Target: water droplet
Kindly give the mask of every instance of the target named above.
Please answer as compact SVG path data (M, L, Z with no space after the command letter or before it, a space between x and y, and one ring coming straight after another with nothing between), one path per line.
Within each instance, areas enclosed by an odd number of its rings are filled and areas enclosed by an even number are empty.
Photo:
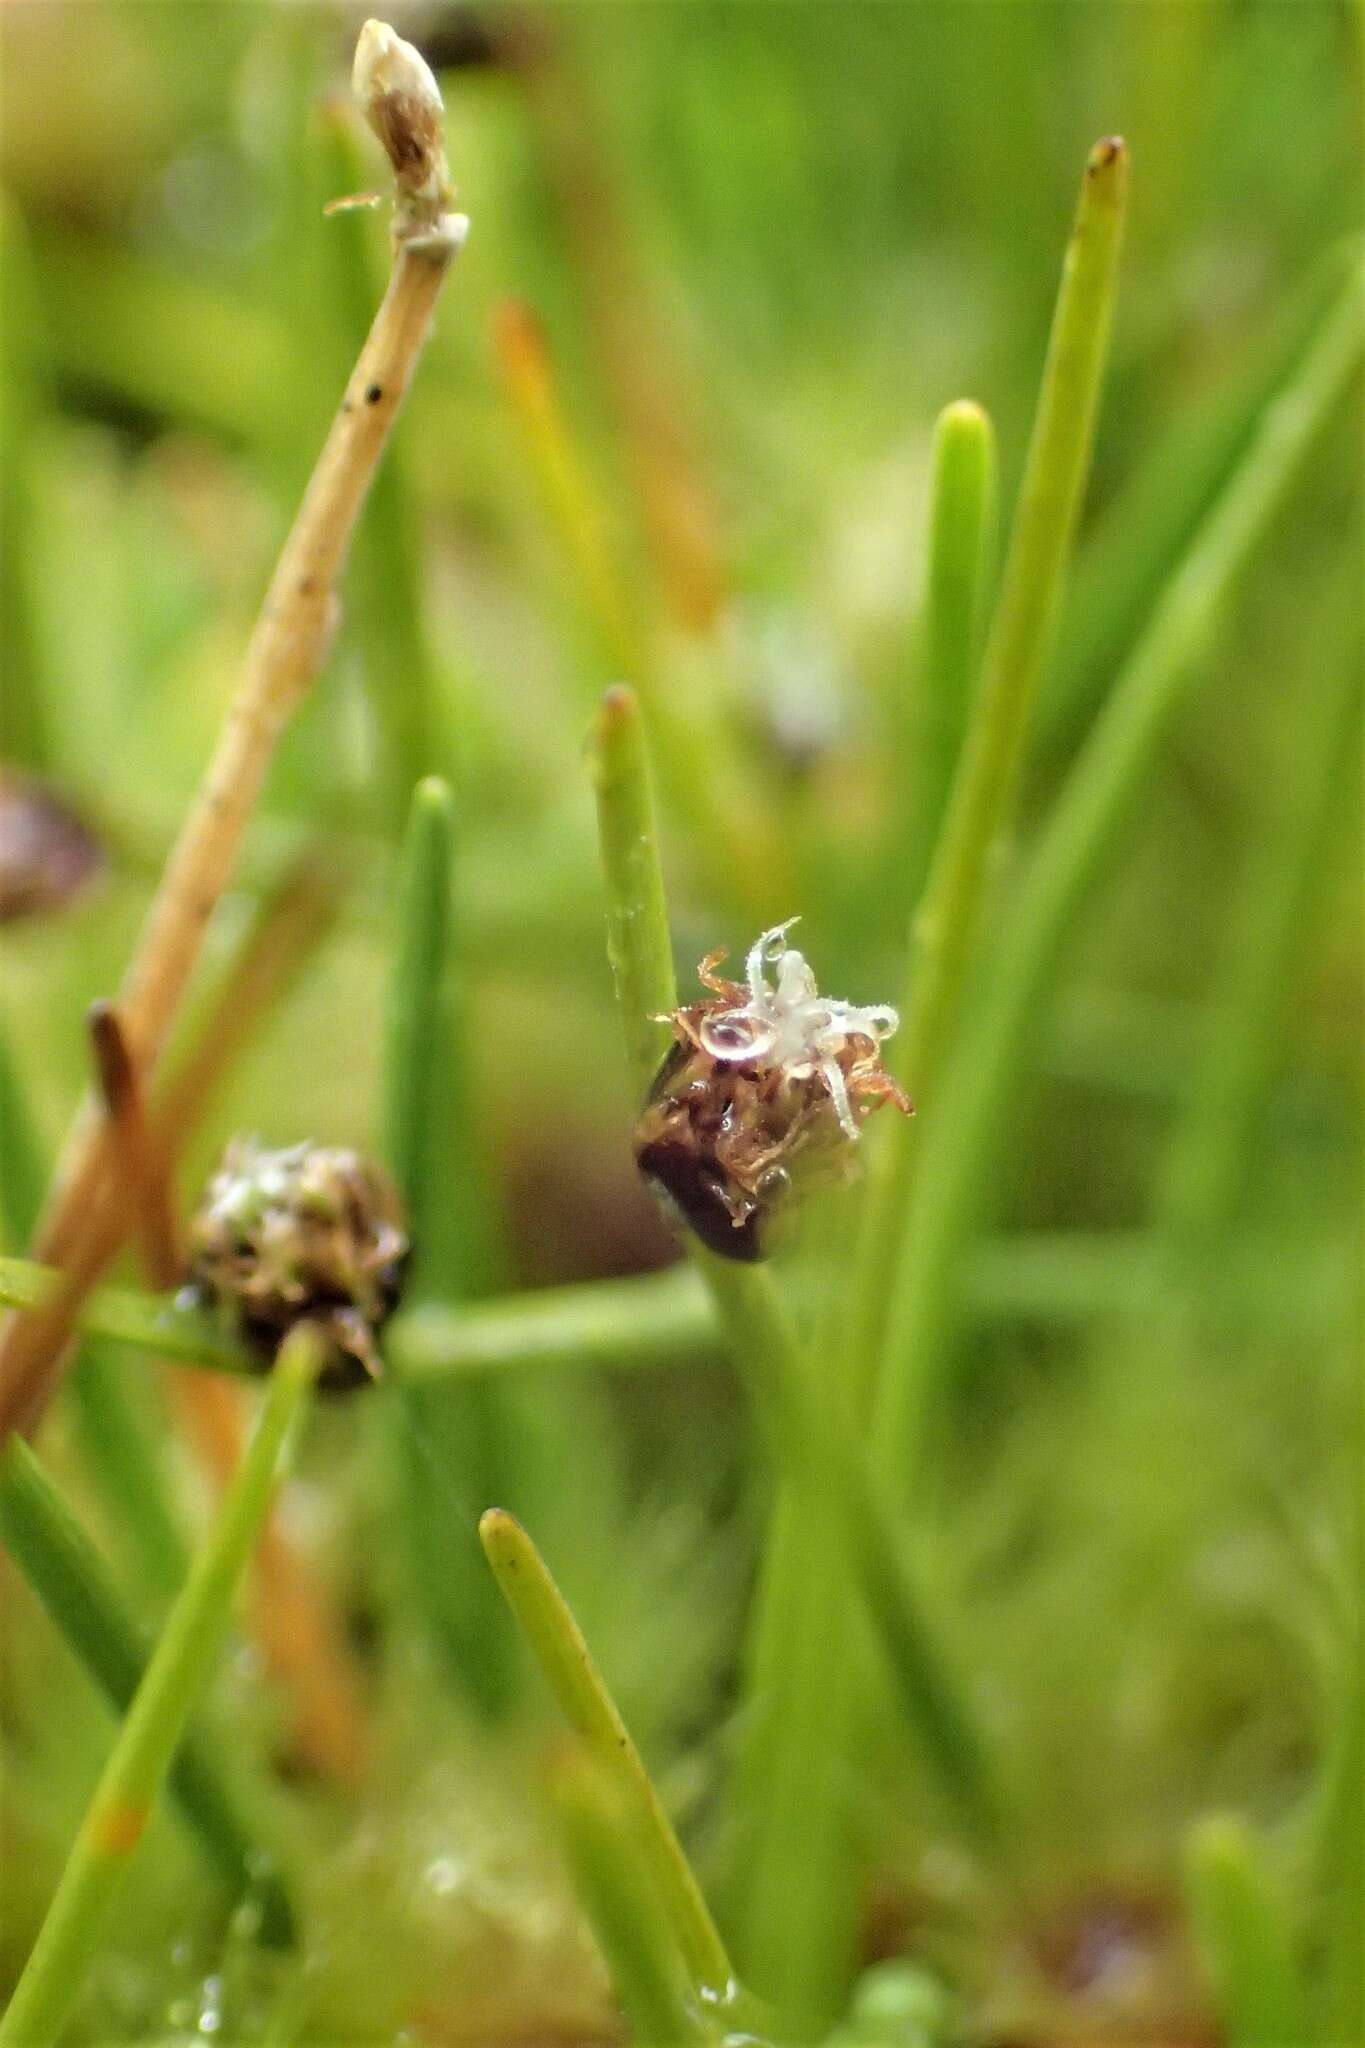
M424 1880L429 1890L438 1896L447 1896L456 1890L466 1874L466 1867L454 1857L448 1855L436 1858L427 1867L424 1873Z

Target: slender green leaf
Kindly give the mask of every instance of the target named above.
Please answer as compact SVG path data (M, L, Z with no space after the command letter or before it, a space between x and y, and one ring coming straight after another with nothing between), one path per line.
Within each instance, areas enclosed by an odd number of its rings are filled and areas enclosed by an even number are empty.
M1343 795L1342 761L1359 756L1361 665L1358 564L1350 563L1349 584L1333 588L1327 616L1314 635L1291 716L1286 719L1274 783L1257 814L1254 842L1192 1085L1164 1160L1157 1206L1163 1223L1183 1250L1206 1250L1212 1238L1223 1235L1252 1179L1264 1113L1321 882L1326 843Z
M994 431L987 415L973 401L961 400L945 408L936 425L922 641L891 753L898 794L894 809L888 884L893 901L914 902L920 897L961 750L978 669L988 579L994 567L996 510L996 457Z
M0 615L5 621L4 687L0 692L0 758L38 772L52 767L50 721L57 682L45 669L43 638L37 614L34 566L36 437L49 395L47 391L46 331L34 285L28 243L16 207L0 192L0 264L5 286L5 319L0 325L0 473L6 514L0 524Z
M121 1533L125 1536L143 1582L154 1592L169 1596L185 1576L188 1554L152 1423L149 1394L128 1386L117 1363L97 1340L86 1340L78 1354L69 1379L82 1459ZM32 1238L46 1190L47 1175L27 1101L12 1061L7 1035L0 1029L0 1207L10 1241L22 1245Z
M419 1296L439 1271L447 1286L467 1287L473 1275L469 1239L484 1237L471 1173L472 1137L454 1119L454 1068L460 1056L450 965L454 815L450 792L442 781L427 778L415 790L401 880L386 1059L386 1148L406 1203L414 1249L410 1289ZM451 1675L490 1714L505 1707L514 1679L493 1594L473 1540L470 1499L485 1500L500 1489L506 1472L508 1427L499 1389L486 1381L460 1388L398 1380L398 1508L415 1596Z
M913 928L906 1001L892 1062L922 1101L932 1104L942 1065L954 1038L998 849L1011 830L1040 676L1051 642L1086 480L1108 341L1127 188L1127 157L1123 142L1109 138L1088 157L1058 297L1035 423L984 665ZM760 1990L780 1991L792 2025L830 2020L838 2009L851 1953L853 1879L842 1850L858 1663L851 1651L847 1602L828 1561L828 1530L793 1506L777 1514L756 1627L771 1640L752 1654L789 1710L769 1723L755 1722L756 1744L745 1769L753 1815L746 1900L751 1964ZM846 1317L831 1321L827 1407L843 1412L850 1386L862 1422L878 1385L897 1263L916 1256L903 1224L920 1134L914 1125L892 1132L874 1156ZM974 666L976 600L981 578L989 453L981 414L955 428L969 477L956 577L943 577L944 532L936 533L931 567L937 660L947 647L959 698ZM815 1663L787 1625L796 1583L808 1589L805 1628L835 1653ZM800 1888L776 1883L796 1830L815 1828ZM928 1698L939 1735L952 1733L932 1692ZM946 492L947 443L940 441L940 486Z
M648 1860L617 1787L590 1752L559 1752L549 1771L549 1784L577 1891L595 1934L638 2048L679 2048L716 2038L694 2001Z
M317 1330L302 1323L286 1339L275 1365L260 1419L210 1534L156 1644L101 1776L36 1943L0 2025L0 2048L31 2048L34 2042L56 2042L89 1968L133 1854L229 1626L234 1593L287 1462L327 1347Z
M589 758L594 778L607 904L607 950L633 1078L642 1099L671 1040L668 1025L661 1021L676 1005L676 988L665 892L657 848L652 778L638 702L633 692L624 686L610 690L603 701Z
M1341 1691L1341 1706L1317 1804L1312 1871L1316 1929L1321 1933L1322 1961L1313 1983L1314 2005L1324 2043L1365 2037L1365 1667L1359 1617L1351 1623L1346 1649L1346 1679Z
M493 1573L565 1717L583 1741L640 1838L669 1921L698 1998L729 1998L734 1975L726 1950L702 1894L646 1770L567 1605L528 1535L507 1512L492 1508L480 1520L480 1538Z
M913 1253L902 1263L888 1319L888 1370L881 1391L875 1435L902 1488L912 1487L931 1393L941 1384L951 1341L960 1259L985 1199L996 1135L1010 1126L1010 1105L1054 969L1081 908L1125 825L1152 762L1193 681L1212 626L1360 359L1362 305L1359 278L1353 276L1349 291L1332 311L1303 360L1267 411L1255 442L1202 529L1124 670L1064 787L1007 913L981 997L971 1010L920 1154L904 1233Z
M869 1485L865 1459L844 1417L822 1413L809 1384L794 1326L767 1269L726 1260L689 1243L778 1468L836 1517L837 1538L853 1567L911 1720L951 1797L985 1836L996 1832L997 1802L985 1749L930 1617L900 1555L893 1518ZM613 691L598 728L595 771L612 962L637 1081L643 1091L651 1077L656 1056L646 1024L675 1007L676 995L644 752L631 730L634 711L628 692Z
M1186 1884L1195 1937L1214 1989L1229 2048L1300 2048L1308 2039L1306 2002L1283 1909L1264 1869L1260 1847L1249 1829L1233 1817L1215 1816L1201 1821L1191 1832L1187 1843Z
M1137 468L1104 511L1078 555L1057 648L1040 704L1041 737L1050 750L1071 739L1095 711L1111 677L1118 671L1194 536L1253 440L1266 405L1292 369L1339 289L1351 253L1339 245L1328 252L1233 364L1221 365L1215 384L1147 444Z
M118 1710L128 1709L148 1662L148 1647L95 1546L24 1439L16 1435L0 1457L0 1537L77 1659ZM293 1917L286 1892L241 1809L242 1801L206 1740L191 1728L181 1741L170 1774L170 1787L207 1860L235 1895L253 1891L261 1907L263 1939L278 1946L293 1940Z

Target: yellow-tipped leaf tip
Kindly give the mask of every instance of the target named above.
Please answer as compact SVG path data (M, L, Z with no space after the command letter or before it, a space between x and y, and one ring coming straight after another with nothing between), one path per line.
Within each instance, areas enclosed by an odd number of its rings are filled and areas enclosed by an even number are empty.
M1106 174L1112 179L1118 179L1125 173L1128 161L1128 149L1125 140L1118 136L1107 136L1097 141L1090 152L1087 164L1088 176L1097 180Z
M491 1557L493 1550L503 1548L509 1535L521 1533L519 1525L508 1511L495 1507L487 1510L481 1515L478 1526L479 1539L486 1553Z
M940 429L945 432L964 431L979 433L990 428L989 416L982 405L971 399L964 398L948 403L939 416Z
M452 802L452 793L449 784L443 777L433 775L422 778L415 786L413 796L414 803L426 812L444 812L450 809Z
M605 692L601 704L601 722L604 730L624 724L634 719L638 712L638 700L633 689L624 684L615 684Z

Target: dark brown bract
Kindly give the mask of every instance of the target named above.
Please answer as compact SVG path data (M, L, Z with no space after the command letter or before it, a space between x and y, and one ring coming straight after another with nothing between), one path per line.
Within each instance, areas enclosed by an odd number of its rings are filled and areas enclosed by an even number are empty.
M319 1380L324 1389L356 1386L379 1373L374 1336L397 1304L409 1247L398 1193L386 1172L354 1150L302 1144L273 1152L250 1139L232 1141L191 1224L190 1275L195 1293L229 1313L239 1331L270 1362L287 1330L306 1317L320 1324L331 1337L336 1355Z
M769 1221L789 1198L797 1165L820 1161L827 1170L847 1171L861 1123L884 1100L910 1114L911 1102L881 1064L880 1045L898 1024L895 1012L884 1007L865 1008L819 995L806 960L784 940L790 921L762 935L748 953L744 985L716 976L724 952L711 953L698 968L710 999L671 1013L675 1042L655 1078L634 1136L639 1171L666 1198L708 1248L727 1258L751 1262L766 1255ZM772 983L764 970L777 967Z

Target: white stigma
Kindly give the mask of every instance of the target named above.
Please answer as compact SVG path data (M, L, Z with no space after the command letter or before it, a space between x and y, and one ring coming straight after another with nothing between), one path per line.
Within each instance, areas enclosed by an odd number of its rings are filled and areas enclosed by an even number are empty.
M711 1012L701 1025L700 1036L705 1049L719 1061L781 1066L792 1080L805 1079L818 1071L831 1098L840 1127L850 1140L859 1136L839 1058L850 1038L861 1037L877 1047L898 1028L898 1012L887 1006L862 1006L820 995L805 956L787 945L785 934L798 919L793 918L763 933L749 950L746 962L747 1002ZM777 969L771 983L766 969Z

